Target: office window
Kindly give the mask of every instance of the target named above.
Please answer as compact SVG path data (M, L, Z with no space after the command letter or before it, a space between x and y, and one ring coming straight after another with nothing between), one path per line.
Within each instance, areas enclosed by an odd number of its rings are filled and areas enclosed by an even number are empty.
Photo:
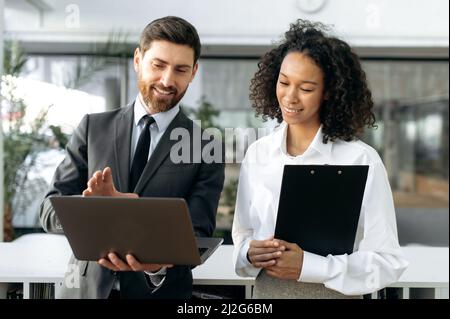
M426 207L448 208L448 184L449 180L448 165L448 136L449 80L448 61L429 61L425 60L411 61L366 61L362 61L374 98L378 129L366 131L363 140L375 148L382 158L387 170L394 195L396 207ZM249 99L249 83L257 68L258 59L201 58L198 73L182 102L184 106L196 108L202 96L221 112L215 122L223 128L246 127L275 127L275 121L263 123L260 118L255 118ZM77 109L79 118L71 119L77 123L85 113L103 111L109 107L121 105L120 84L124 77L128 82L126 93L127 102L132 101L137 94L136 78L131 57L125 67L118 62L90 75L79 89L97 100L91 100L92 106L82 102ZM27 65L26 78L55 84L63 87L77 62L85 58L78 56L31 56ZM226 171L226 186L234 184L239 174L239 164L228 164ZM73 126L67 126L67 133L71 133Z
M20 77L16 83L27 106L26 114L27 124L32 122L40 110L50 107L47 116L47 124L61 127L63 133L70 135L85 114L105 111L106 109L120 106L120 81L121 71L120 64L100 66L96 68L84 68L81 74L76 77L77 66L80 62L83 66L87 66L87 58L82 56L29 55L28 60ZM16 229L16 235L20 235L21 231L30 228L39 228L38 213L40 203L51 181L56 167L64 157L64 150L54 148L54 144L49 143L48 148L39 152L35 159L35 163L28 173L27 181L19 185L18 191L12 202L13 224ZM64 86L77 80L77 89L68 89Z
M449 159L448 144L449 75L448 62L432 61L364 61L364 65L375 101L375 112L379 129L367 131L364 140L377 149L386 166L397 207L448 207L448 186L449 182L448 163Z

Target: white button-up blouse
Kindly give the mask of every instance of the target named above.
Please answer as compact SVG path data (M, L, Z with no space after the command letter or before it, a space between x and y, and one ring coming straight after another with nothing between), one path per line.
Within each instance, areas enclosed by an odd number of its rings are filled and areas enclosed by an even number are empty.
M347 295L358 295L371 293L397 281L408 265L402 253L398 240L393 198L386 171L381 159L374 149L361 141L346 142L339 140L324 144L322 140L323 136L321 126L307 150L301 155L293 157L286 152L286 140L287 124L283 122L277 130L250 145L241 166L232 235L235 247L233 257L236 273L241 276L249 276L256 277L261 269L253 267L246 257L251 239L264 240L274 235L284 165L289 164L369 165L369 169L357 231L353 253L349 255L329 255L325 257L305 251L302 269L298 282L323 283L326 287Z

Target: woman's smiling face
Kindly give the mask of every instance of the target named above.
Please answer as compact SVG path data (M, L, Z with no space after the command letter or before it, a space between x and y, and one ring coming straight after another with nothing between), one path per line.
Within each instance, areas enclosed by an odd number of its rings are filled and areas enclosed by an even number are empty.
M320 123L320 109L324 96L324 74L320 67L308 56L300 52L292 52L287 54L283 61L281 66L276 88L276 93L279 105L281 109L284 121L290 125Z

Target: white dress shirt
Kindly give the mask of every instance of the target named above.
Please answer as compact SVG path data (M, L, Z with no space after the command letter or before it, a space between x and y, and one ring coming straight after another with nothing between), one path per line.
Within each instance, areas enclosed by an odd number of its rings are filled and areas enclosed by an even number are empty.
M311 144L303 154L295 157L288 154L286 148L286 139L287 125L284 121L277 130L253 143L249 148L241 166L232 234L235 247L233 257L236 273L240 276L256 277L261 269L253 266L246 258L251 240L264 240L274 235L284 165L291 164L368 165L369 169L356 236L353 253L349 255L329 255L325 257L305 251L302 269L298 282L323 283L326 287L347 295L359 295L371 293L397 281L409 264L404 258L398 242L395 213L392 194L385 168L380 157L374 149L361 141L346 142L339 140L323 144L322 126L318 131Z
M161 112L153 115L151 115L156 121L150 125L151 141L149 151L149 158L150 158L156 147L159 141L165 132L167 128L176 116L180 110L179 105L177 105L165 112ZM143 117L148 114L142 103L141 98L139 93L135 101L134 108L134 122L131 139L130 166L130 171L134 155L137 145L139 137L143 128L144 128L145 124L142 120Z
M150 125L150 129L151 139L149 151L149 158L150 158L161 138L170 124L179 112L180 111L179 104L167 111L151 115L156 121ZM132 130L130 160L130 171L139 137L145 125L141 118L148 114L141 100L140 93L136 99L134 105L134 124ZM166 271L166 267L162 267L158 272L153 273L149 272L145 272L149 277L151 282L157 289L161 286L165 279ZM117 280L114 285L116 290L120 290L120 284Z

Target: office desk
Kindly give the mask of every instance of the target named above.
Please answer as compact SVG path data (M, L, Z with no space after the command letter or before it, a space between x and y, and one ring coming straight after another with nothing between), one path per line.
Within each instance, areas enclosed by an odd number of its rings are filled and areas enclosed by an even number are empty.
M397 283L392 284L390 287L399 287L403 288L403 299L409 299L409 288L433 288L435 297L436 299L449 298L449 247L437 247L415 246L406 246L402 248L405 254L406 259L410 261L410 265L406 270Z
M3 282L3 291L7 283L23 283L23 298L27 300L30 296L30 283L54 283L57 290L63 279L71 253L71 249L65 237L61 235L45 234L30 234L25 235L10 243L0 243L0 286Z
M56 291L63 280L67 265L71 252L70 248L64 236L45 234L32 234L23 236L11 243L0 243L0 285L10 283L23 283L23 292L26 299L30 297L30 283L54 283ZM409 298L409 288L430 288L435 289L435 297L439 298L448 297L449 279L449 247L413 247L408 246L403 248L410 265L397 283L390 287L401 287L404 291L404 297ZM204 264L193 269L194 285L232 285L245 287L246 298L250 298L254 282L254 278L245 278L239 277L235 274L232 262L232 256L233 246L223 244Z
M449 247L436 247L408 246L402 248L410 265L401 277L398 282L389 286L403 288L403 299L409 299L409 288L432 288L435 292L434 296L438 299L444 298L448 298L449 280ZM239 277L235 274L232 259L233 245L222 245L214 255L203 265L193 269L194 283L206 285L241 285L246 287L246 298L250 298L252 289L254 282L254 278L245 278ZM375 297L375 293L371 296Z
M194 285L220 285L241 286L245 286L245 298L250 299L252 294L252 290L254 283L254 278L249 277L247 278L237 276L235 272L232 259L233 247L232 245L222 245L217 250L204 264L193 269L193 273Z

